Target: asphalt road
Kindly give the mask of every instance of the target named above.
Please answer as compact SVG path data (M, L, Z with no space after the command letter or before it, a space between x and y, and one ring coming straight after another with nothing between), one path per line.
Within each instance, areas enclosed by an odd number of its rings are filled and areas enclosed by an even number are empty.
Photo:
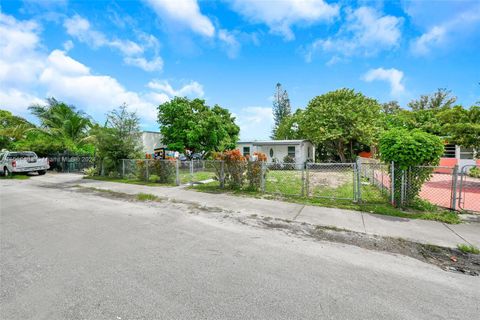
M280 230L263 229L244 225L226 218L220 213L215 217L189 212L181 204L167 203L158 206L106 198L65 188L53 174L24 181L0 179L1 241L0 264L1 272L0 319L6 319L316 319L478 319L480 312L480 278L451 273L407 257L371 251L351 246L312 240L289 235Z

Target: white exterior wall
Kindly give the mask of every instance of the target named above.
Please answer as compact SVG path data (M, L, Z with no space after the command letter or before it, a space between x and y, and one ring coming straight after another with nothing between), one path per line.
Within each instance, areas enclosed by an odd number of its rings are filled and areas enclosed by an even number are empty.
M142 135L141 140L142 138L143 153L148 154L153 154L155 148L160 148L165 147L162 142L162 135L158 132L142 132Z
M284 158L288 155L288 146L295 146L295 162L300 163L306 162L309 158L313 161L315 160L314 158L315 150L313 145L308 141L304 141L300 143L295 141L294 143L290 144L271 144L267 143L263 144L257 143L238 143L237 148L243 155L243 147L250 147L250 152L251 156L254 152L261 152L267 155L267 162L273 162L275 158L277 162L283 162ZM308 149L310 146L310 158L308 155ZM273 158L270 154L270 150L273 150Z

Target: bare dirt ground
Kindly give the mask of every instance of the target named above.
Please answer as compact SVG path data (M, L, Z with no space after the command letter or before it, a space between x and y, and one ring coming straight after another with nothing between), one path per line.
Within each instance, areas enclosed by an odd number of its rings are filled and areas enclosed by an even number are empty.
M347 183L353 183L353 172L324 171L309 171L309 182L311 186L311 189L318 188L337 188Z

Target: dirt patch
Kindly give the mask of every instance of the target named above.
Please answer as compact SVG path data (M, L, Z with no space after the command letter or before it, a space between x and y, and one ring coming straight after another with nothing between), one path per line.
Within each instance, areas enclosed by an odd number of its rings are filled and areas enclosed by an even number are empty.
M453 249L432 245L428 245L397 238L383 237L329 227L314 226L305 223L291 222L279 219L249 219L242 219L241 222L248 225L270 229L282 230L291 235L306 236L317 240L341 243L356 246L370 250L381 251L404 255L414 258L423 262L435 265L447 271L456 272L473 276L480 276L480 254L474 254L464 253L457 249Z
M318 188L331 188L335 189L345 184L352 182L353 178L352 173L342 172L328 171L309 171L309 181L311 189Z

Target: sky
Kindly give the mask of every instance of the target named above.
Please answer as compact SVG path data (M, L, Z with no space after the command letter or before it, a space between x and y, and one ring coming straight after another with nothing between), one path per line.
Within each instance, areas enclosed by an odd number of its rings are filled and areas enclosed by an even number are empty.
M27 108L34 103L43 103L48 96L73 105L101 123L107 112L125 103L140 116L142 130L159 131L156 117L158 105L178 96L205 99L208 105L219 105L231 111L240 127L242 140L268 139L273 125L271 106L276 83L280 83L288 92L293 110L305 107L314 96L345 87L354 89L381 102L396 100L405 108L412 99L445 87L458 97L458 103L468 107L480 100L480 1L337 1L315 0L145 0L141 1L3 0L0 4L0 107L35 122Z

